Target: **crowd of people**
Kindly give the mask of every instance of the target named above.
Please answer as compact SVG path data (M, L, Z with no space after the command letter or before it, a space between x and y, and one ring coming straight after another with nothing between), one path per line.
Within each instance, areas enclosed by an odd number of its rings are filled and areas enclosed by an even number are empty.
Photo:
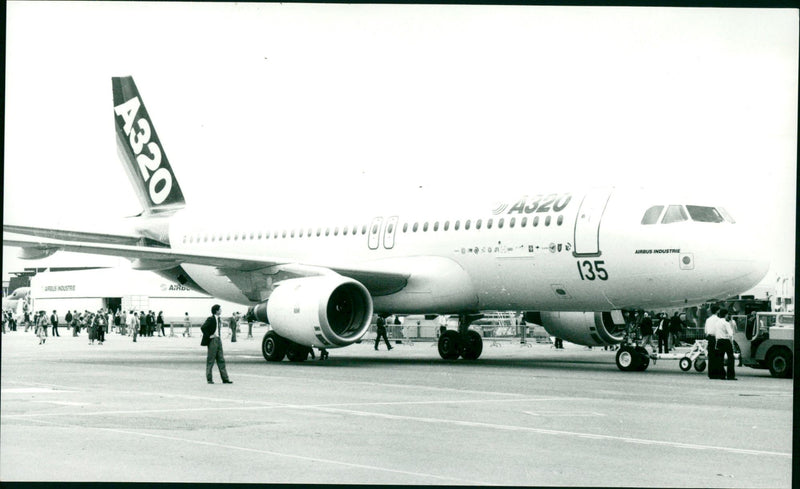
M106 341L106 334L113 333L129 337L136 343L139 336L148 337L176 336L174 324L165 322L163 311L139 311L118 309L114 312L105 308L94 311L85 310L81 312L74 310L68 310L61 321L61 317L55 309L49 316L44 310L31 312L26 309L19 316L8 310L2 311L2 332L16 332L20 326L27 332L32 328L41 346L45 344L48 337L60 337L59 327L63 326L72 332L72 337L78 337L83 332L87 333L89 345L102 344ZM239 322L241 317L240 313L235 313L227 322L229 329L227 337L236 342L236 336L240 328ZM183 319L181 337L192 337L192 320L187 311ZM253 339L253 319L248 317L247 339ZM169 336L165 330L169 325Z
M658 353L668 353L675 348L681 346L680 338L685 327L684 321L680 316L680 312L675 311L671 317L665 312L657 313L640 310L624 314L628 335L637 330L641 338L641 343L644 347L649 346L654 354L657 348L652 344L656 339Z

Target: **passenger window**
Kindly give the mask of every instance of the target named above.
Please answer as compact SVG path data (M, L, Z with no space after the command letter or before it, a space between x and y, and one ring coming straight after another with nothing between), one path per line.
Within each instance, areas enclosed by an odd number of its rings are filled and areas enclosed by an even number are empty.
M426 232L427 232L428 228L428 222L424 222L423 227L423 231Z
M419 225L418 227L418 223L415 222L412 228L413 233L414 232L417 232Z
M444 231L448 231L449 229L449 223L450 225L449 221L445 221L444 226Z
M671 223L687 221L688 219L685 211L681 205L670 205L665 212L661 222L663 224L669 224Z
M523 217L521 223L520 222L521 227L525 227L527 224L527 217Z
M458 219L455 223L454 228L454 230L458 231L460 227L460 222Z
M510 220L509 224L511 228L514 228L515 226L515 218L512 217Z
M561 226L563 222L563 215L559 215L557 219L557 225Z
M403 232L406 233L408 228L408 223L404 223L403 228Z
M466 230L470 230L471 220L467 220L465 223L464 229Z
M537 227L539 222L539 216L535 216L533 220L532 225L535 227Z
M659 217L664 207L665 206L658 205L657 206L653 206L646 211L640 223L644 225L649 225L656 224Z
M493 224L493 219L489 218L487 222L487 229L491 229Z
M481 229L482 224L482 220L480 219L479 218L476 222L476 229Z
M503 228L504 224L504 219L502 218L501 217L498 221L498 226L499 228Z
M434 224L433 229L434 231L438 231L439 227L439 223L437 220Z
M714 207L699 206L687 205L686 207L692 220L699 222L706 222L717 223L725 221L718 211Z

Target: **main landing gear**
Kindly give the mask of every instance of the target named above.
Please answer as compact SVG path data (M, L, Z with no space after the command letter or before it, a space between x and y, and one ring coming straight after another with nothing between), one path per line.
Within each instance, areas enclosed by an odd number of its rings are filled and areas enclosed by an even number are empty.
M269 331L264 336L262 340L262 353L267 361L276 362L282 361L286 357L292 362L302 362L307 360L312 348L295 343L280 336L273 331Z
M447 330L443 331L438 340L438 350L440 355L443 359L450 360L456 359L460 356L467 360L475 360L481 355L483 347L481 335L476 331L468 329L471 322L476 320L482 317L482 315L471 315L463 314L459 316L459 331Z

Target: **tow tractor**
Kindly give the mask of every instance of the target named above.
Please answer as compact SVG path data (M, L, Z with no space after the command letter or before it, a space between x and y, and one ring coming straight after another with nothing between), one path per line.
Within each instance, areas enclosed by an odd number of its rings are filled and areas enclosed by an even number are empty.
M748 322L747 316L734 316L737 326L734 338L739 347L741 354L741 363L746 366L758 369L768 369L773 377L786 378L791 378L793 374L794 328L794 316L792 312L757 312L752 320Z

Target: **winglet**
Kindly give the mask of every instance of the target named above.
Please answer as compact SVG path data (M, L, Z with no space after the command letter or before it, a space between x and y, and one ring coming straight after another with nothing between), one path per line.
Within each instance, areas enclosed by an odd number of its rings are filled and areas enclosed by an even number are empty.
M146 109L142 101L132 77L113 77L112 82L117 148L124 166L144 210L145 215L149 215L177 210L185 206L184 197Z

